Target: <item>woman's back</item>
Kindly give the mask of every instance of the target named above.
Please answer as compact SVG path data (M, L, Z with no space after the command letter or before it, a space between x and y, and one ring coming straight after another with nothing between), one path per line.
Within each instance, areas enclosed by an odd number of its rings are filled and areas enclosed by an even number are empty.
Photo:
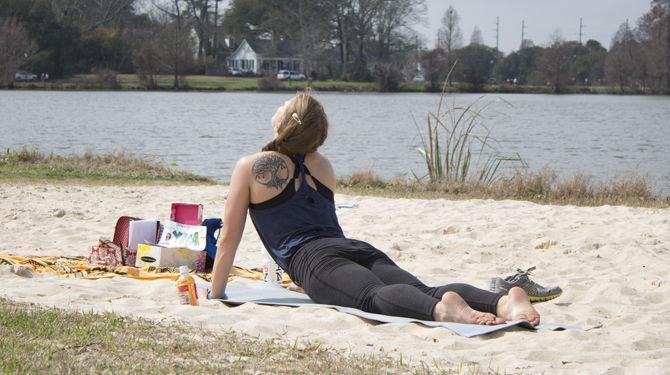
M318 154L309 156L313 173L306 162L307 158L300 156L293 158L274 152L266 152L257 155L251 167L251 173L249 210L250 216L263 243L270 254L282 268L287 269L291 258L296 251L305 244L316 239L325 238L344 238L343 233L336 216L333 190L335 177L327 160ZM321 183L321 179L325 180L331 187Z
M293 160L288 156L278 152L270 151L272 152L261 152L248 157L248 161L251 171L251 177L249 181L250 203L253 205L268 201L277 196L286 188L295 174L297 166ZM317 189L317 183L313 180L315 179L333 192L335 191L336 179L333 169L329 161L322 155L316 152L305 155L304 164L310 173L306 177L307 184L313 189ZM302 182L300 178L296 178L294 190L298 190Z

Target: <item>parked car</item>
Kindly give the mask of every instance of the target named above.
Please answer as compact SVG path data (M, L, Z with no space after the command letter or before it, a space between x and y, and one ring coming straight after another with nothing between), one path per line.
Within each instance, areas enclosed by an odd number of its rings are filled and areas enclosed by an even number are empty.
M14 80L18 82L27 81L36 81L38 80L38 76L32 73L31 73L24 71L17 71L14 76Z
M305 80L306 76L302 73L294 71L284 70L280 70L277 75L276 78L280 80Z
M496 78L492 77L491 77L487 79L487 83L490 84L497 84L497 82Z
M229 74L232 76L241 76L242 74L242 72L238 69L232 68L234 69L230 69Z
M423 73L419 72L413 77L413 81L416 82L423 82L425 81L425 77Z

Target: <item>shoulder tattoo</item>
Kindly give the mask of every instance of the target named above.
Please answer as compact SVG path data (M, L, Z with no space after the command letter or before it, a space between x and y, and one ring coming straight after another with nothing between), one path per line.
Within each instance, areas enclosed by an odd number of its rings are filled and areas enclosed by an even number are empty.
M271 155L263 155L256 159L252 167L252 172L257 182L269 188L281 189L287 183L289 176L289 171L286 162L280 156L269 154Z

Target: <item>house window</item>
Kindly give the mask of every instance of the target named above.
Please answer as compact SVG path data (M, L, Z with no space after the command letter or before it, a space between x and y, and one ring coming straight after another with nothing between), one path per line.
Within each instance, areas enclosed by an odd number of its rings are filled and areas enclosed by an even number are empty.
M249 60L248 62L249 70L251 71L255 71L255 61L253 60Z
M298 71L302 70L300 68L300 62L298 61L294 61L293 66L293 70Z

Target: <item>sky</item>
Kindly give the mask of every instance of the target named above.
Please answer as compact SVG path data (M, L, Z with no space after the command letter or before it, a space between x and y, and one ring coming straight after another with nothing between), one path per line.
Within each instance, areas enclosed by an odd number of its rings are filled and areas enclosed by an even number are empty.
M468 44L475 25L479 27L485 44L494 47L496 43L496 16L500 21L500 50L506 53L518 50L521 42L521 27L523 19L526 25L525 38L533 41L535 45L543 46L547 44L552 34L558 29L565 40L578 40L580 16L583 20L583 42L592 39L598 40L604 47L609 48L611 40L620 25L628 19L633 28L639 18L650 9L650 0L426 0L428 11L426 21L414 28L423 35L429 48L434 47L437 32L441 24L441 18L451 4L461 17L459 23L462 31L464 44Z

